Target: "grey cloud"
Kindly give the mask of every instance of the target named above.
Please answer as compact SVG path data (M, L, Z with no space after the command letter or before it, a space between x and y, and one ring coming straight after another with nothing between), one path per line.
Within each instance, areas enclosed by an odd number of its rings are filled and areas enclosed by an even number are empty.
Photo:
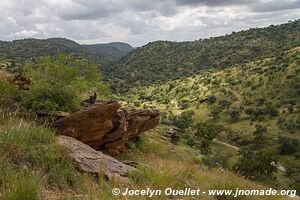
M9 40L30 37L44 38L53 37L65 37L81 43L95 43L117 41L122 41L127 42L135 46L139 46L148 42L161 39L182 41L185 40L194 40L203 37L215 36L252 27L266 26L272 24L283 23L295 19L300 18L300 9L294 9L299 7L299 0L275 0L263 3L258 0L253 1L239 0L137 0L24 0L20 1L16 0L0 0L0 40Z
M300 8L300 0L272 0L274 1L270 1L258 4L254 4L249 8L255 12L272 12L286 10L292 9L296 9Z
M90 20L100 18L107 17L114 14L114 13L122 11L124 9L120 3L116 3L113 1L104 0L100 1L92 0L85 1L81 0L74 0L68 4L58 9L58 14L62 19L69 20Z
M177 4L183 6L183 5L192 6L200 5L215 6L221 6L236 5L247 4L251 4L259 1L257 0L250 1L248 0L176 0Z

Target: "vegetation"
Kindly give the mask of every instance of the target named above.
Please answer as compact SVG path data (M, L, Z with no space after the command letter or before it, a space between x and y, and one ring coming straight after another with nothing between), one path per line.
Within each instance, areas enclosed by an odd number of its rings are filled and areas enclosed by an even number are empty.
M27 93L25 92L22 103L28 110L57 111L72 111L79 107L81 94L85 94L89 91L96 91L100 98L105 98L108 94L108 87L104 84L101 81L100 73L97 68L96 65L84 59L80 59L61 54L54 58L48 57L44 57L36 59L26 64L24 71L25 76L33 80Z
M0 41L0 59L10 63L7 69L15 72L19 70L22 66L19 65L30 59L35 57L50 56L55 56L61 53L70 54L77 56L83 56L92 60L96 61L100 64L106 66L112 63L117 61L127 55L134 48L129 45L124 43L111 43L107 44L87 45L81 45L71 40L63 38L52 38L48 39L27 39L17 40L10 42Z
M130 91L127 95L128 101L128 107L132 107L131 102L139 101L138 105L143 108L154 107L159 108L163 113L162 123L169 125L174 125L182 129L183 134L181 142L201 151L206 154L202 162L210 167L222 167L230 170L237 171L247 177L274 185L288 186L293 179L277 169L275 163L282 165L287 168L300 165L298 157L299 153L298 141L300 137L299 120L299 110L300 100L297 86L300 81L300 76L298 68L300 61L300 48L295 48L285 52L280 56L257 60L243 65L220 70L206 70L199 74L177 80L156 84L146 87L141 87ZM206 131L206 124L212 124L223 127L222 131ZM231 160L224 159L229 156L223 152L225 147L234 149L230 154ZM196 134L197 126L201 133L207 132L208 139L206 140L205 134ZM258 167L265 170L256 173L252 170ZM236 147L225 146L217 141L225 142ZM187 117L187 113L194 113ZM250 165L250 163L257 163L257 165ZM195 126L200 121L204 122ZM236 148L241 148L240 153ZM222 149L217 145L223 145ZM270 165L271 161L275 165Z
M214 189L263 189L270 187L281 189L299 189L300 159L300 73L299 20L285 24L261 29L252 29L224 36L190 42L178 42L157 41L137 49L113 66L107 65L125 55L118 57L117 49L121 51L130 51L130 47L122 44L110 44L103 49L114 49L102 58L103 45L80 45L71 41L59 38L44 40L27 39L10 42L0 42L0 68L32 79L28 90L21 90L5 80L0 80L0 104L2 108L0 118L0 199L73 199L79 197L83 199L129 199L123 196L112 197L111 188L153 188L157 189L193 187L203 190ZM101 99L105 99L110 95L108 87L103 81L98 63L104 64L102 69L114 92L113 98L121 99L123 104L131 109L142 108L157 108L161 110L162 116L161 125L136 141L131 141L127 146L128 150L117 158L140 163L138 171L131 173L132 182L124 185L118 179L108 182L99 177L95 178L77 171L63 150L55 144L55 135L47 124L37 124L34 119L23 119L11 113L21 106L21 111L30 112L72 111L78 109L80 100L86 97L86 92L95 90ZM166 132L177 127L180 131L180 140L173 144L165 140ZM246 196L242 199L286 199L282 196L267 197ZM203 195L203 199L234 199L227 196L207 197ZM70 55L60 54L60 52L72 53ZM130 199L141 199L134 196Z
M142 47L138 48L111 68L106 68L103 73L109 77L116 90L120 92L126 92L133 86L151 85L152 83L165 82L169 80L179 79L183 77L191 76L201 71L208 69L222 69L237 65L239 65L264 58L276 56L280 57L284 51L299 46L299 41L300 19L296 21L276 26L273 25L266 28L254 28L246 31L234 32L229 35L206 39L201 39L191 42L180 42L160 41L152 42ZM210 80L214 84L218 84L218 80Z

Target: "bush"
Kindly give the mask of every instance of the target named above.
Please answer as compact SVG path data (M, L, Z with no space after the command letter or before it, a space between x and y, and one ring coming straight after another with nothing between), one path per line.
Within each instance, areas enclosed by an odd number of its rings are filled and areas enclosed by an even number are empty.
M192 126L194 122L193 120L194 112L192 111L186 111L182 112L179 116L178 115L174 121L174 125L181 129L185 129L190 127Z
M202 160L204 164L210 168L216 168L221 167L225 169L230 169L230 164L229 159L232 155L230 154L225 151L223 152L214 153L210 155L204 156Z
M283 136L285 137L280 137L279 140L280 148L279 146L279 151L281 155L290 155L296 153L300 147L300 142L296 139L287 137Z
M275 117L279 115L279 112L277 108L272 104L267 104L269 105L266 105L265 109L265 113L271 115L269 116Z
M97 92L98 96L105 97L108 95L108 87L102 83L100 73L96 65L87 60L61 54L56 57L45 57L39 58L34 61L27 63L24 70L25 76L32 79L32 83L28 91L24 95L22 103L28 110L34 111L38 110L47 111L71 111L79 107L80 97L83 94L93 90Z
M239 120L240 114L240 109L236 107L232 107L234 108L231 108L228 112L230 116L232 121L236 121L235 122Z
M217 99L215 95L209 95L207 99L208 103L212 104L215 103Z

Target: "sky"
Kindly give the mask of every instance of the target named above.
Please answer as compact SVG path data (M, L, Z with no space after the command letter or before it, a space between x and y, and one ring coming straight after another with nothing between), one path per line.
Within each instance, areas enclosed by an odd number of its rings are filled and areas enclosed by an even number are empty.
M209 37L222 35L236 31L257 27L264 27L273 24L278 24L283 23L300 18L300 0L0 0L0 40L12 40L26 38L39 38L62 37L70 39L82 44L104 43L117 41L126 42L136 47L141 46L155 40L186 41L191 41Z

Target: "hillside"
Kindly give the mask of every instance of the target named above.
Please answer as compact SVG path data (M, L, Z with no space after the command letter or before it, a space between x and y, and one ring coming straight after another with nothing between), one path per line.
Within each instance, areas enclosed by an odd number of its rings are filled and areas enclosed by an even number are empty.
M236 149L245 147L251 144L253 139L254 133L258 125L264 130L266 139L262 147L275 151L279 158L279 163L287 168L286 173L280 173L276 175L277 179L273 184L281 186L289 185L299 190L299 180L298 178L300 162L299 158L300 150L300 70L300 48L298 47L284 53L278 57L274 57L262 59L242 65L220 70L213 69L204 71L197 75L182 79L140 88L134 89L129 92L127 99L130 99L128 107L139 106L145 108L159 108L163 113L162 123L176 126L182 129L182 142L192 146L196 139L192 136L197 128L192 123L207 122L224 127L223 131L216 138L220 145L225 143L230 144L223 147ZM224 149L214 149L213 155L218 155L218 160ZM193 128L185 129L190 126Z
M121 91L127 91L131 86L146 85L150 85L155 82L178 79L178 78L190 76L202 70L211 68L222 69L263 58L279 55L285 50L298 46L300 42L300 19L289 23L276 26L271 26L264 28L255 28L244 31L234 32L232 34L223 36L206 39L202 39L192 42L176 42L162 41L152 42L135 50L117 64L111 68L107 69L103 73L108 75L114 84L122 87Z
M51 38L47 39L30 39L16 40L9 42L4 41L0 41L0 60L13 60L14 63L24 63L27 59L35 57L44 56L53 56L59 53L64 53L87 57L103 65L107 65L117 61L128 54L133 48L129 45L125 43L117 43L119 42L105 44L85 45L81 45L71 40L63 38Z
M298 200L300 186L300 20L281 25L251 29L223 36L191 42L179 42L157 41L135 49L124 43L115 42L107 44L81 45L73 41L62 38L16 40L11 42L0 42L0 200L79 199L151 199L146 195L113 195L115 187L123 192L127 189L142 190L149 188L163 190L170 188L177 190L189 188L198 189L205 193L195 197L175 194L150 197L153 199L183 199L230 200L234 199L257 200L263 199L270 200L292 199L286 195L243 195L235 197L231 194L208 194L212 190L267 190L274 187L277 191L288 190ZM61 145L62 137L66 145Z
M113 43L101 44L83 45L83 46L91 52L97 59L101 63L107 64L106 65L102 67L107 67L108 64L113 63L119 60L129 54L134 48L128 44L119 42L111 42Z

